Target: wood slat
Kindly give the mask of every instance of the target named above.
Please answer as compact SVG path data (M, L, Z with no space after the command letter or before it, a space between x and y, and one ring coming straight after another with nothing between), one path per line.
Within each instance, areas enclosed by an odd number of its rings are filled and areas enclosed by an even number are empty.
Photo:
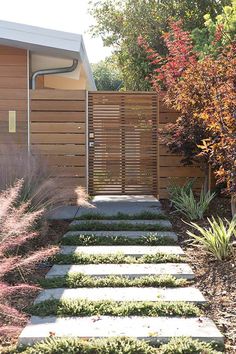
M76 167L74 166L70 167L66 166L51 166L50 169L49 169L52 175L52 176L59 177L85 177L85 170L84 166L80 167Z
M48 112L44 112L40 111L34 112L31 111L31 122L39 122L58 123L62 122L73 123L71 122L85 123L86 117L86 113L84 112Z
M160 168L160 177L202 177L203 175L203 171L202 171L197 167L164 167Z
M187 181L189 177L188 176L186 177L167 177L169 178L164 177L160 178L160 188L164 189L168 187L172 184L177 184L183 186ZM194 187L200 189L202 186L204 182L204 178L202 177L195 177Z
M71 155L78 155L85 154L85 146L83 145L79 145L67 144L63 145L37 144L32 144L32 151L41 155Z
M13 47L2 45L0 47L0 55L12 55L16 56L17 55L26 56L26 52L27 53L25 49L24 49Z
M9 110L26 111L27 109L27 101L25 100L1 100L0 98L0 110L3 111Z
M15 66L11 65L1 65L1 62L0 64L0 77L19 78L26 78L27 76L27 69L26 65L19 65ZM1 47L0 49L1 51Z
M86 97L86 91L84 90L63 90L43 89L39 89L35 90L30 90L30 95L31 99L44 100L73 100L80 100L85 101Z
M56 134L52 133L48 134L46 133L42 134L38 133L32 133L31 138L31 142L34 144L81 144L85 144L85 134Z
M18 89L0 88L0 100L26 100L27 98L27 90ZM0 85L1 87L1 82Z
M66 112L70 111L74 112L79 111L85 111L86 108L85 101L81 101L71 100L72 101L66 100L46 100L40 99L42 100L31 100L31 110L34 111L52 111L59 112L61 111Z
M65 167L69 166L70 167L84 167L86 163L85 155L75 156L65 156L67 155L62 156L58 156L52 155L54 156L50 156L47 160L48 165L51 166L56 166L61 167L59 166Z
M4 65L9 66L9 65L20 66L25 65L26 67L27 59L27 55L25 50L25 53L21 55L4 54L0 53L0 66Z
M0 84L0 88L13 89L27 89L27 78L21 77L1 77ZM0 59L1 61L1 57Z
M58 122L55 123L57 124L32 122L31 125L31 132L34 133L81 133L85 134L85 123L79 123L81 124L76 123Z

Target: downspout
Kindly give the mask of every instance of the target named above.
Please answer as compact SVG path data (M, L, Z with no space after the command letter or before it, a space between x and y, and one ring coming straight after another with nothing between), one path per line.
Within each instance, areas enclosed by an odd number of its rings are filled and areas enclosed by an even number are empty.
M74 71L77 67L78 65L78 61L77 59L73 59L73 63L71 66L67 67L56 68L48 69L42 69L34 72L31 77L31 87L34 91L36 87L36 80L38 76L45 75L57 74L62 73L66 73Z

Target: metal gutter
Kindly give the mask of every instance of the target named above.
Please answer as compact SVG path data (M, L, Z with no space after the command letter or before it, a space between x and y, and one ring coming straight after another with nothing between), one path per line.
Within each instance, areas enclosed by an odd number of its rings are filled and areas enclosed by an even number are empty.
M31 87L34 91L36 87L36 80L38 76L47 75L57 74L62 73L68 73L73 71L77 68L78 64L78 60L77 59L73 59L73 63L72 65L68 67L54 68L48 69L44 69L38 70L33 73L31 77Z

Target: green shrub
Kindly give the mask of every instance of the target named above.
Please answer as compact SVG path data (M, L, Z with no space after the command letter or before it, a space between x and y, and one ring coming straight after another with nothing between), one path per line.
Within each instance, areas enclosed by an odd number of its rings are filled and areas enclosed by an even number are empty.
M176 184L174 180L171 180L171 182L167 189L169 193L170 197L171 200L176 198L180 196L182 192L189 194L193 187L194 182L195 184L196 179L194 178L186 181L186 183L182 186Z
M76 338L55 338L49 338L42 342L37 343L27 348L12 349L12 351L5 352L3 351L4 354L14 354L18 353L27 354L220 354L219 351L214 350L215 345L213 344L201 342L190 338L172 338L169 343L161 345L157 345L133 338L121 337L85 340Z
M161 302L132 301L122 302L109 300L91 301L86 299L70 300L61 300L53 299L51 300L47 300L33 305L28 308L29 313L36 316L49 316L53 315L58 316L91 316L99 314L99 315L116 316L192 316L201 316L201 311L197 306L191 303L183 302Z
M165 263L177 263L184 262L184 258L178 255L172 254L157 253L150 255L144 255L140 257L128 256L121 253L111 254L100 254L94 255L79 253L74 253L70 254L58 254L53 258L53 262L59 264L142 264L146 263L150 264Z
M92 234L81 234L74 236L67 236L62 239L62 244L65 245L81 246L98 245L137 245L148 245L152 246L165 245L175 245L177 242L169 237L162 236L158 236L155 232L151 233L147 236L132 238L121 236L96 236Z
M80 216L75 218L78 220L163 220L167 219L167 216L161 213L159 213L148 211L144 211L139 213L134 214L130 214L119 212L117 214L111 215L106 215L101 213L95 212L97 213L93 212L84 213Z
M167 231L171 230L171 227L162 225L157 222L156 224L132 224L128 222L122 221L115 223L105 223L93 221L84 221L79 224L75 224L70 226L70 230L78 231L82 230L95 231Z
M144 276L131 279L125 276L113 276L113 275L102 277L93 277L85 274L77 273L69 274L65 277L45 278L41 279L40 285L45 288L58 288L62 287L71 288L78 288L87 287L91 288L96 287L181 287L186 286L190 283L186 279L182 278L176 278L170 275L152 276Z
M204 214L208 208L210 203L215 196L215 193L212 193L209 191L205 194L202 189L199 199L196 199L192 190L188 193L183 190L182 189L181 193L172 199L173 204L176 210L186 216L188 219L193 220L203 219Z
M214 350L214 344L201 342L198 340L194 340L190 338L186 338L183 337L179 338L173 338L169 343L162 345L157 353L164 354L218 354L221 352Z
M208 253L212 255L218 260L223 260L227 258L230 254L232 250L233 246L233 235L236 235L236 218L229 222L226 218L224 222L219 216L216 220L213 216L211 219L207 218L210 227L202 227L192 222L189 225L193 227L197 232L198 230L198 235L190 231L186 231L188 235L194 238L195 242L203 247Z

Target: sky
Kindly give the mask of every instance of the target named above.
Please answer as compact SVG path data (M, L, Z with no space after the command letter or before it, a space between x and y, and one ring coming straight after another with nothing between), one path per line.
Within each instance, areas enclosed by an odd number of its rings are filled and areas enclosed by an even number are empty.
M95 38L94 40L88 32L89 26L95 23L95 20L88 13L88 7L89 0L0 0L1 7L0 14L0 19L3 20L32 25L47 28L69 32L78 33L83 35L88 56L91 63L95 63L103 59L111 54L111 48L103 47L101 38Z

